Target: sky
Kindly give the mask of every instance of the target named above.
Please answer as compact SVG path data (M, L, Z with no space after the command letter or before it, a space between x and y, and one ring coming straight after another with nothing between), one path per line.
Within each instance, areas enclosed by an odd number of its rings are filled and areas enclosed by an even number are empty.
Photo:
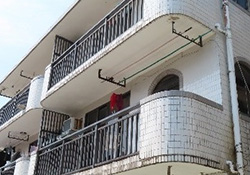
M77 0L0 0L0 81L2 81L7 75L24 57L38 42L48 31L60 18L74 3ZM0 107L1 107L9 100L5 98L0 96Z

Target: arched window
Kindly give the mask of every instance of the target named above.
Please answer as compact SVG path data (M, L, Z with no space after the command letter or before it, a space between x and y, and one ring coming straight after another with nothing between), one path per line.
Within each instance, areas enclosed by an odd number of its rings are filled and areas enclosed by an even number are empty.
M167 75L160 80L155 87L152 92L152 94L162 91L171 90L179 90L180 88L179 77L177 75L173 74L168 74L170 75Z
M250 66L245 63L241 61L240 62L235 64L236 83L237 85L238 100L239 106L239 111L245 114L250 115L250 95L249 91L250 83Z

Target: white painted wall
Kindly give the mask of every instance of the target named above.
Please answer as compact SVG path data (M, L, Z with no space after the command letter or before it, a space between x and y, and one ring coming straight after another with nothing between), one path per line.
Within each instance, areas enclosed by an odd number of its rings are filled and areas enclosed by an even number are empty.
M29 147L30 143L31 143L38 139L38 133L34 134L32 137L31 135L28 142L20 142L20 144L19 144L15 147L16 151L18 151L22 154L20 155L24 155L28 156L29 154Z
M183 77L183 90L195 93L218 103L222 104L222 97L220 75L219 58L218 53L215 49L216 45L212 38L211 40L206 43L203 48L194 47L191 49L164 63L155 69L147 73L140 77L132 83L131 96L131 104L137 103L141 99L147 96L149 88L151 84L156 77L163 72L168 70L175 69L181 72Z

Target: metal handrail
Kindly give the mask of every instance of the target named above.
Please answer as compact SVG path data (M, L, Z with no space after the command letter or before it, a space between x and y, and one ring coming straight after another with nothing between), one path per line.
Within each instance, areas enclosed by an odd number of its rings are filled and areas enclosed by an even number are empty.
M56 64L71 51L79 44L82 42L98 29L100 28L100 26L104 24L107 19L111 18L115 15L127 4L133 0L125 0L123 1L114 9L108 14L104 17L92 27L73 44L55 61L51 64Z
M120 111L117 112L105 118L90 125L84 128L66 136L61 140L59 140L41 148L39 150L41 153L44 150L49 149L61 144L66 140L70 139L70 138L78 136L84 133L85 132L90 130L94 128L102 123L106 123L106 122L111 120L115 118L118 118L122 116L128 112L139 108L140 106L138 103L137 105L125 108ZM128 117L134 114L130 114L120 119L122 120L126 119Z
M38 150L38 161L36 169L36 173L43 175L51 175L55 172L64 175L103 164L119 159L128 157L138 153L139 116L140 112L139 103L138 105L132 106L113 114L108 117L90 125L51 144L43 147Z
M107 15L102 19L95 25L90 29L81 37L64 52L51 64L52 67L49 84L49 89L66 76L94 55L127 30L135 24L141 19L143 15L142 8L143 4L143 0L125 0L121 3Z
M26 105L27 103L28 98L29 90L30 85L29 85L25 88L14 97L5 104L0 110L0 126L2 125L10 119L19 112L22 110L18 108L18 104L21 103L22 105Z

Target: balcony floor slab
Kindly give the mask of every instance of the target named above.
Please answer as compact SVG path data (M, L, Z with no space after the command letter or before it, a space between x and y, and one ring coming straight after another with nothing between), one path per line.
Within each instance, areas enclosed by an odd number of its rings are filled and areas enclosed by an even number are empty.
M1 126L0 127L0 149L2 149L9 146L14 146L21 142L20 141L13 139L8 138L8 135L9 131L21 132L25 132L30 136L34 135L34 134L38 133L40 124L40 121L42 114L43 109L39 108L35 109L33 109L26 111L28 112L21 111L3 125Z

